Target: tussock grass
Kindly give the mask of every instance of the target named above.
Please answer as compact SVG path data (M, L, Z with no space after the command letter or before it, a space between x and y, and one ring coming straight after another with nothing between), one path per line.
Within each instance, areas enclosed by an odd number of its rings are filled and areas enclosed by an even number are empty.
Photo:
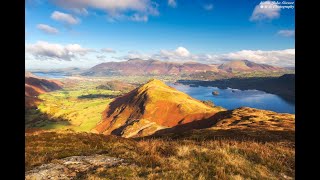
M75 155L104 154L111 156L125 159L125 164L118 166L105 169L99 169L86 174L84 178L89 179L284 179L284 176L294 177L295 165L295 160L294 141L287 140L267 141L262 142L251 140L229 139L213 139L211 138L198 140L182 137L173 139L168 137L129 139L113 136L106 136L97 134L85 133L74 133L42 132L40 133L30 133L26 134L26 169L29 170L33 167L57 159Z

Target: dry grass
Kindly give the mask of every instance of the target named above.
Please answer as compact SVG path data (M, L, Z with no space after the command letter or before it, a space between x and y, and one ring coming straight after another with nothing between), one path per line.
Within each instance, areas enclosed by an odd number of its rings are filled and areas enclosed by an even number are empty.
M43 163L47 163L55 159L76 155L104 154L125 159L126 164L110 168L97 170L85 175L84 179L282 179L286 176L294 178L295 165L295 160L294 141L283 139L275 139L267 141L260 141L244 139L237 139L227 138L223 139L205 138L202 139L192 138L192 133L188 139L186 135L177 136L174 138L168 137L129 139L113 136L108 136L86 133L72 133L42 132L26 134L26 169L28 170L35 166Z

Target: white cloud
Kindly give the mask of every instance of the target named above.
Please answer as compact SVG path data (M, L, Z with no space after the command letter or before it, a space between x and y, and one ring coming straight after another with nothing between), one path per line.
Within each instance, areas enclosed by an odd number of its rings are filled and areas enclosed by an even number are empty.
M163 60L174 61L182 61L186 59L187 58L191 58L190 55L191 55L190 53L186 48L182 47L179 47L174 50L162 50L158 53L153 55L152 58Z
M54 3L59 6L70 10L74 10L78 9L82 11L89 9L89 8L101 10L105 11L107 13L109 21L122 20L133 20L141 19L137 17L143 17L142 20L145 21L149 15L156 16L159 14L158 9L158 4L149 0L94 0L55 0ZM126 15L127 12L133 13L139 15Z
M178 47L174 52L175 54L179 56L186 57L190 55L190 53L186 48L182 47Z
M57 34L59 32L58 29L55 28L51 26L44 24L38 24L37 27L38 29L46 33L51 34Z
M39 41L34 44L26 44L25 49L26 47L26 54L33 56L36 60L47 60L49 59L70 61L75 58L79 56L83 56L87 54L88 52L93 51L93 50L81 47L79 44L71 44L65 45L49 43L44 41Z
M281 36L288 37L295 37L295 30L280 30L280 32L279 30L277 34Z
M176 0L168 0L168 5L171 7L176 7L177 5L177 4Z
M253 12L250 18L250 21L254 21L269 20L275 19L280 17L280 7L276 4L272 4L271 1L264 1L266 2L262 3L259 4L255 7ZM271 6L273 7L270 7Z
M226 54L221 55L219 58L222 60L244 60L244 59L252 61L258 63L268 64L278 66L294 66L295 64L295 49L287 49L283 50L275 50L269 51L255 50L257 51L251 50L244 50Z
M81 21L77 18L76 18L69 14L60 12L59 11L55 11L51 14L51 18L57 21L59 21L70 25L74 25L79 23Z
M191 61L209 64L219 64L223 63L227 61L236 60L247 60L258 63L274 65L275 66L295 66L295 49L275 50L270 51L254 50L244 50L222 54L193 54L184 47L179 47L174 50L161 50L160 52L152 54L145 54L137 52L131 52L127 55L119 58L125 60L133 58L150 59L150 58L165 61L178 62L182 62Z
M208 11L211 11L213 8L213 4L207 4L203 6L204 9Z
M113 49L109 48L105 48L101 49L102 52L109 53L115 53L117 52Z

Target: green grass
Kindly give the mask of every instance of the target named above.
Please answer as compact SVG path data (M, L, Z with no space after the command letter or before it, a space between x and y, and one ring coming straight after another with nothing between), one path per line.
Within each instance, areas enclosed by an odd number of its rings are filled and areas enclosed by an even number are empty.
M101 96L97 96L97 98L78 98L84 95L101 95L112 96L121 94L115 91L96 89L89 89L92 87L84 86L86 87L80 85L76 88L70 89L72 88L42 94L38 97L44 101L38 106L39 112L35 112L27 114L26 117L29 122L33 119L40 114L45 114L51 117L46 121L40 121L40 123L33 124L33 127L45 129L71 129L77 131L89 131L96 126L96 125L102 118L102 113L108 105L112 100L111 98L106 98ZM59 120L51 120L53 119L61 119ZM32 125L27 126L32 128Z

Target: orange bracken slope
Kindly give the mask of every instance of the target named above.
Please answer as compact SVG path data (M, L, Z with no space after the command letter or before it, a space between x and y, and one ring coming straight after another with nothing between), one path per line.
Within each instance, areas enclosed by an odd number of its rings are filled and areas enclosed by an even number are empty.
M161 129L169 128L178 125L189 123L195 121L208 119L218 112L222 110L221 108L214 108L207 105L198 100L194 99L188 95L173 88L168 86L160 80L154 79L123 96L116 99L109 104L103 115L103 120L94 128L93 132L119 135L125 137L132 137L149 135Z

